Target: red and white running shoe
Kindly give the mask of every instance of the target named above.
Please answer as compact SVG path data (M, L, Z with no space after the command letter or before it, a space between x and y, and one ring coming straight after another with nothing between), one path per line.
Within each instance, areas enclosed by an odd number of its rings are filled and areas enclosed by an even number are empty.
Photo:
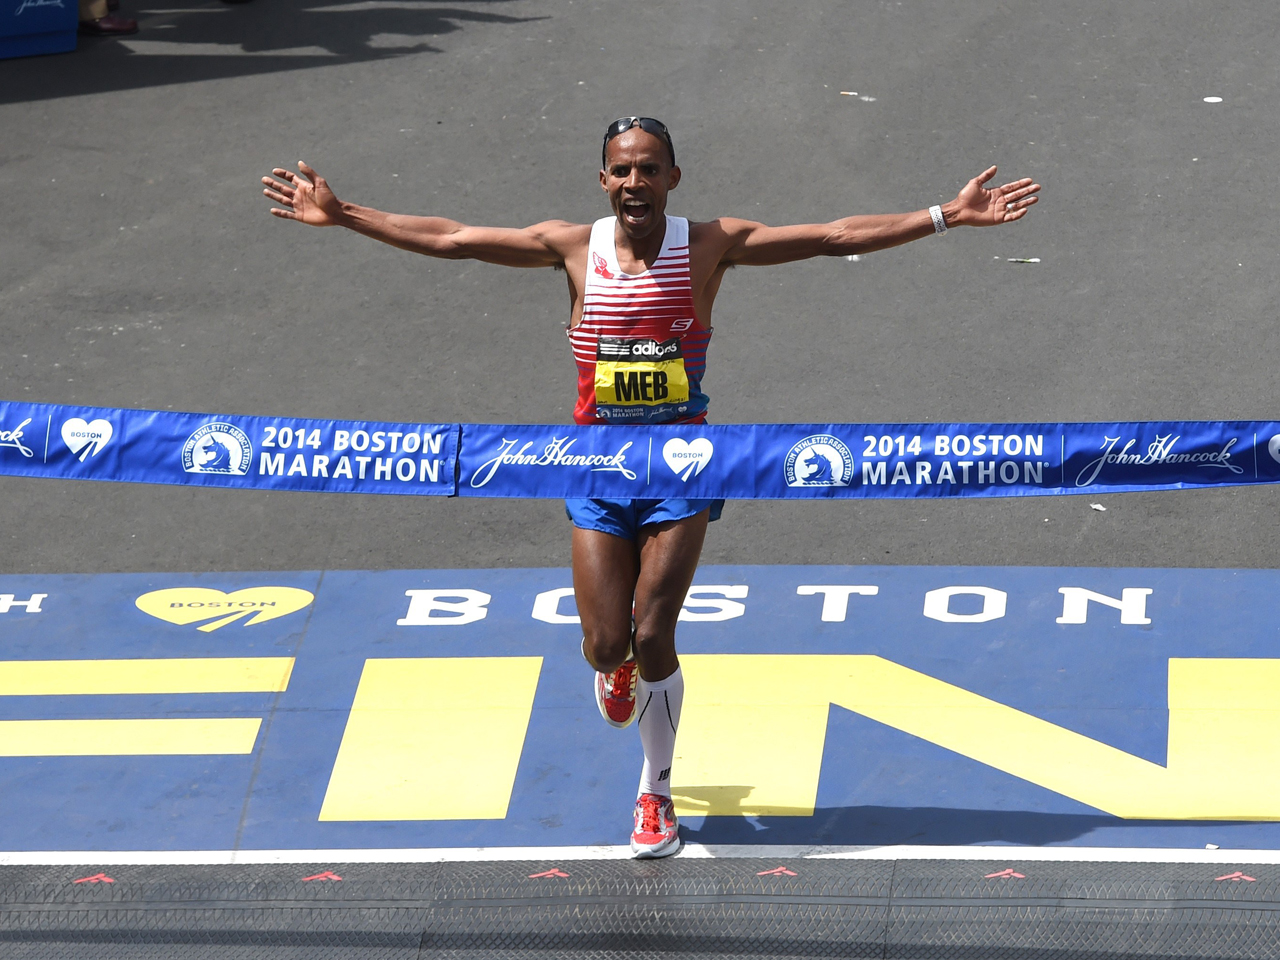
M668 797L655 794L642 794L636 802L634 815L635 823L630 845L634 856L641 859L666 857L676 852L680 846L678 823L672 800Z
M634 657L630 657L612 673L606 674L597 672L594 680L595 697L601 716L611 725L620 729L632 724L636 714L636 683L638 676L638 666Z

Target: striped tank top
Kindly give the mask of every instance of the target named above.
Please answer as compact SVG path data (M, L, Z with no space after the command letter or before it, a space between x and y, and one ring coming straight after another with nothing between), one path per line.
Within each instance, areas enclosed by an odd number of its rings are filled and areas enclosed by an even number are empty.
M706 350L712 331L702 326L695 316L690 276L689 225L686 218L668 216L662 249L651 269L636 275L625 274L619 269L614 242L615 217L595 221L590 238L581 323L567 331L578 370L578 395L573 418L578 424L702 422L709 400L699 387L706 367Z

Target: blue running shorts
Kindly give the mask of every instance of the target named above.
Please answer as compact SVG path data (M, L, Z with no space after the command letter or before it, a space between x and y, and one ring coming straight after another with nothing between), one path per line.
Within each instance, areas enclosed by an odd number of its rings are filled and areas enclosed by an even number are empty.
M719 520L724 504L724 499L639 499L621 500L599 499L569 499L565 501L566 513L575 527L597 531L636 541L641 527L691 517L710 507L710 521Z

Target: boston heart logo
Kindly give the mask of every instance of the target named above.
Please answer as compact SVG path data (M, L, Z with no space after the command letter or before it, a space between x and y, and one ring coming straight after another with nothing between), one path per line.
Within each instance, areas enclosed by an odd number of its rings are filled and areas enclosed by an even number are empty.
M681 438L674 438L667 441L663 448L663 457L667 464L686 483L690 478L702 472L712 457L714 450L712 442L703 436L688 442Z
M98 419L88 422L80 418L72 418L62 423L61 436L68 449L82 462L89 456L96 456L110 441L113 435L113 425L105 419Z
M136 606L145 613L174 624L185 625L206 620L213 620L197 628L200 632L211 632L244 617L253 616L243 624L247 626L288 615L308 606L314 599L313 593L298 588L275 586L249 588L227 593L215 589L190 587L162 589L144 594L135 601Z

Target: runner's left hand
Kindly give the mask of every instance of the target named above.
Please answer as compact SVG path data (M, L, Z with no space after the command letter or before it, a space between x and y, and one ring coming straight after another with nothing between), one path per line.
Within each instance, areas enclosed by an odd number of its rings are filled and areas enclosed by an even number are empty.
M1020 220L1038 200L1037 194L1042 187L1027 177L991 189L985 185L997 174L997 167L993 165L978 176L969 181L956 197L955 206L958 215L953 225L991 226Z

